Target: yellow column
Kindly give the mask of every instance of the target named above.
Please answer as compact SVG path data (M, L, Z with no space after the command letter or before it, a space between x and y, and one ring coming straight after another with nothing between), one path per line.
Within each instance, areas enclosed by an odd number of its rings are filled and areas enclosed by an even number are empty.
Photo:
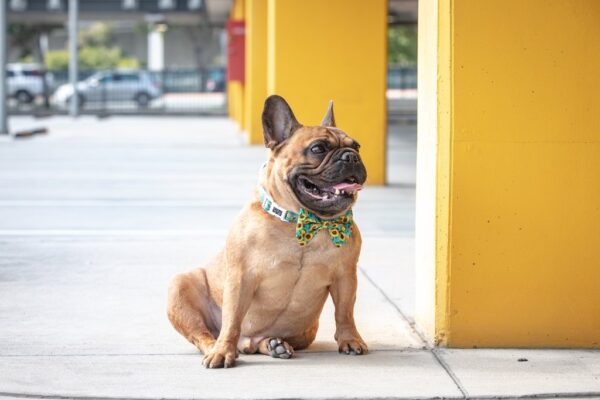
M381 185L385 180L386 101L385 97L387 57L386 52L387 0L302 0L268 0L268 15L267 86L269 94L280 94L288 100L301 123L308 125L317 125L321 120L329 100L334 100L337 125L362 143L361 153L368 169L368 183Z
M600 68L600 3L594 0L549 2L541 0L440 1L420 5L420 68L428 53L435 66L424 67L429 86L420 80L419 102L428 109L419 111L419 140L434 142L435 163L427 162L426 145L420 148L419 168L435 171L435 179L418 183L417 206L417 273L435 270L435 289L420 280L417 314L418 325L440 344L455 347L600 347L600 122L597 72ZM435 197L435 205L419 205L419 198ZM424 255L426 250L435 250L434 260ZM436 34L422 30L435 25Z
M262 110L267 93L267 0L245 0L246 8L245 12L246 20L246 62L245 66L246 78L244 96L244 115L245 128L248 140L250 144L263 144L263 135L261 117Z
M244 83L237 81L230 81L227 86L228 104L228 113L231 118L238 123L240 129L243 128L244 123L243 119ZM234 0L233 6L230 13L230 18L236 20L240 20L244 19L245 4L245 0Z

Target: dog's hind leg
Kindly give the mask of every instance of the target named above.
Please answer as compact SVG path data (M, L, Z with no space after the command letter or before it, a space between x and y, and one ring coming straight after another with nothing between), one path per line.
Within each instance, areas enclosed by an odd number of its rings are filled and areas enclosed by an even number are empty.
M315 340L319 325L319 319L316 319L310 327L303 333L299 335L291 337L286 337L285 340L296 350L301 350L306 348Z
M167 312L169 319L176 330L199 349L205 355L213 346L215 342L215 336L218 336L218 329L212 317L211 306L216 307L210 298L206 277L205 269L198 269L191 272L177 275L173 279L169 287Z

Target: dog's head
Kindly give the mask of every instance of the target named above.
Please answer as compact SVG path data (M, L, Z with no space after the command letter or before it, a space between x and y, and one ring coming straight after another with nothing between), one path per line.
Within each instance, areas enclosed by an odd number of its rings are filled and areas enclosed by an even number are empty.
M357 198L357 193L362 187L367 177L366 169L359 154L359 144L336 126L331 102L320 126L302 126L296 119L289 105L282 97L274 95L267 98L262 115L265 145L272 151L265 173L265 188L273 195L277 195L277 200L282 206L296 209L303 207L324 218L330 218L343 213L351 208Z

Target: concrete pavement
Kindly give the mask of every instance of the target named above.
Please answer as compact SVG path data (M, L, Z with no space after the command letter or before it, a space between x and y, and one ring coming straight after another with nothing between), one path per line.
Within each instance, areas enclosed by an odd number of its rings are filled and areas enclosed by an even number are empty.
M391 124L388 187L367 187L354 211L364 237L356 312L359 328L372 352L365 357L338 355L333 338L334 323L331 302L324 310L317 342L291 360L277 360L262 356L240 356L238 367L230 370L204 370L198 352L172 329L165 316L165 291L170 275L201 265L220 248L233 217L249 197L266 152L260 147L246 147L230 121L218 118L145 118L127 117L98 120L91 117L37 120L21 117L11 119L12 130L42 126L50 127L50 135L0 142L0 398L127 398L135 399L346 398L429 398L600 397L600 352L557 350L430 350L411 327L415 295L413 266L415 126Z

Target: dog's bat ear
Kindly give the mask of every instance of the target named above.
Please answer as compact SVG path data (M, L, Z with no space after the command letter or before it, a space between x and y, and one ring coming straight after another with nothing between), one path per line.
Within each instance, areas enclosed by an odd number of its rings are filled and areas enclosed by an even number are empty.
M262 120L265 146L271 149L280 143L291 137L296 130L302 126L296 119L291 108L282 96L272 95L266 99L262 115Z
M334 114L333 107L333 100L330 100L327 111L320 125L326 127L336 127Z

